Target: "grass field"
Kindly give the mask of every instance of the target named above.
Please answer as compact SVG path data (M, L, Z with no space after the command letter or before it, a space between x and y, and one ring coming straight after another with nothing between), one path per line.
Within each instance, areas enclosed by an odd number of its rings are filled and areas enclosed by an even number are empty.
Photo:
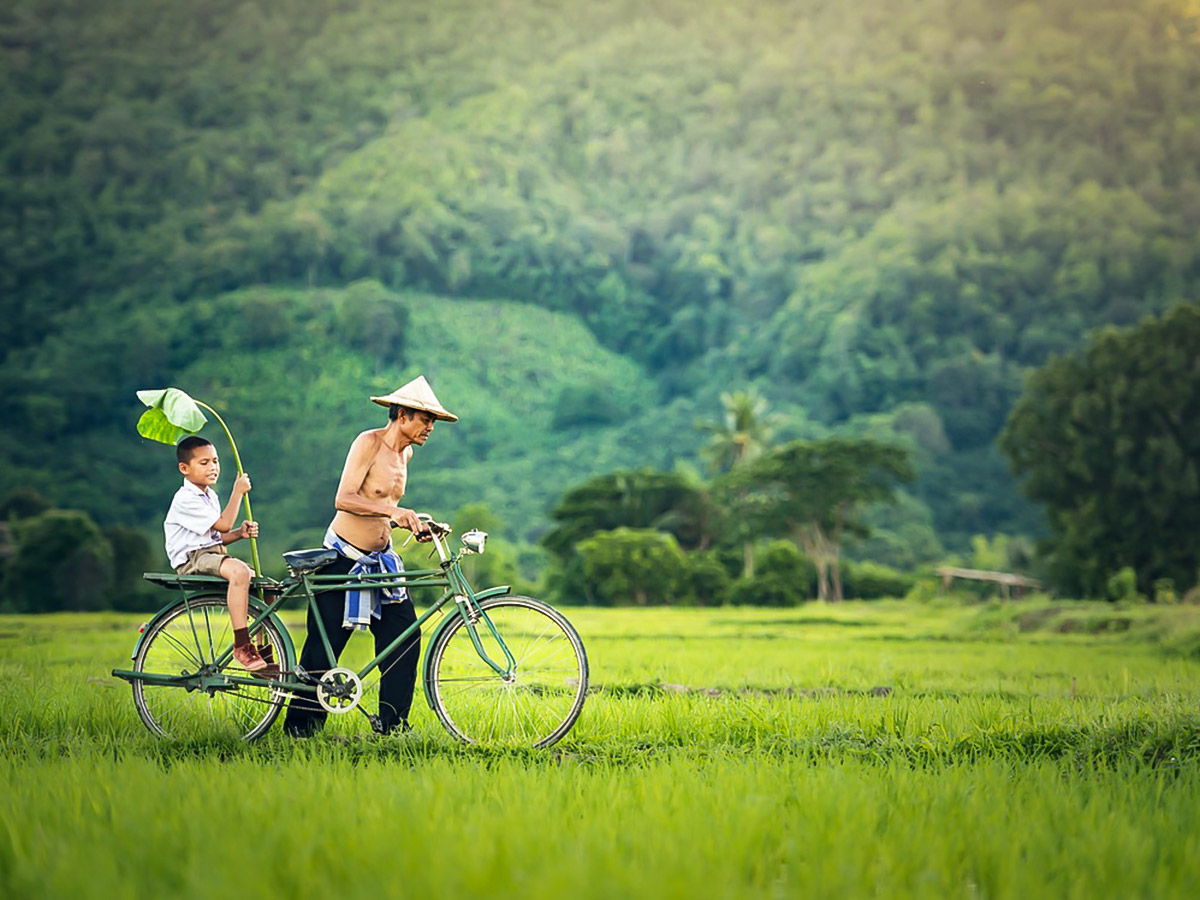
M106 674L127 664L141 617L96 614L0 618L0 895L7 898L282 897L1022 897L1192 897L1200 880L1200 661L1192 637L1200 628L1200 610L1081 604L937 607L887 602L788 609L566 610L587 642L595 689L574 732L551 751L505 753L461 747L449 739L419 696L409 736L373 739L358 714L340 718L319 739L291 743L275 729L253 746L202 740L169 743L150 737L136 716L127 686ZM350 652L365 655L370 641L356 637Z

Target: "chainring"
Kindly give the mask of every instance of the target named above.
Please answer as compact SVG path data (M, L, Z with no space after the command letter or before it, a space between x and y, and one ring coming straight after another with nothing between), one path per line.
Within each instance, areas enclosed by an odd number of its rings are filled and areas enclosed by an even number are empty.
M344 667L338 667L329 670L323 674L317 687L317 699L322 708L327 712L335 714L344 714L352 711L358 706L363 694L363 683L357 673Z

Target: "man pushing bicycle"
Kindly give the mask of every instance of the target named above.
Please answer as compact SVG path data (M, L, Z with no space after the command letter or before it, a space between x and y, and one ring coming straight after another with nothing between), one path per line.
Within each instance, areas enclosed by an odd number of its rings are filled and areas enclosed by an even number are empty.
M403 571L403 563L392 547L392 528L409 529L421 541L430 535L413 510L398 505L405 492L413 446L424 446L438 420L454 423L458 419L441 405L424 376L419 376L388 395L369 399L388 408L388 425L360 433L351 444L335 497L335 515L325 535L324 547L337 551L339 557L321 570L321 575L368 574ZM394 591L376 590L327 591L316 595L316 605L336 662L354 630L370 628L378 655L416 621L415 608L403 588ZM406 729L415 686L420 646L420 629L380 662L379 726L384 733ZM309 698L298 697L291 700L285 720L285 733L297 737L309 737L322 727L327 714ZM299 660L300 667L317 678L329 665L313 608L308 609L307 636Z

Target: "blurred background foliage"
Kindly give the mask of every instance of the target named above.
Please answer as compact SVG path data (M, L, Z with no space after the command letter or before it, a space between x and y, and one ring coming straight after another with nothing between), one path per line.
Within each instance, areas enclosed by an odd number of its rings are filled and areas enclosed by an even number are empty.
M863 517L870 530L848 559L909 571L950 554L970 556L973 535L1045 536L1043 513L1022 498L995 441L1028 373L1104 326L1128 326L1200 291L1200 12L1193 0L911 0L754 0L739 5L705 0L515 0L426 4L377 0L214 0L201 4L11 0L0 14L0 498L25 487L108 526L136 529L160 557L158 526L177 476L170 455L135 438L136 389L176 385L219 408L239 438L268 555L320 539L345 451L356 432L383 422L366 398L424 372L461 423L442 426L413 462L410 502L445 517L469 503L507 542L508 569L532 580L546 567L553 509L571 489L607 472L714 470L725 393L753 391L771 410L770 439L872 438L907 448L918 479ZM695 544L665 523L627 520L628 533L593 541L578 563L597 571L645 537L663 559L685 553L677 588L700 601L725 592L768 536L736 534L727 548ZM792 564L762 545L763 580ZM111 581L128 553L89 562Z

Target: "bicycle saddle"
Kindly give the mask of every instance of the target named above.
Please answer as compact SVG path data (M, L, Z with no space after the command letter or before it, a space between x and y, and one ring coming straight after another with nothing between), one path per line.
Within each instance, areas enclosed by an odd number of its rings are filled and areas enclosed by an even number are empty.
M325 548L298 550L283 553L283 557L289 569L296 573L316 570L335 561L338 557L337 551Z

